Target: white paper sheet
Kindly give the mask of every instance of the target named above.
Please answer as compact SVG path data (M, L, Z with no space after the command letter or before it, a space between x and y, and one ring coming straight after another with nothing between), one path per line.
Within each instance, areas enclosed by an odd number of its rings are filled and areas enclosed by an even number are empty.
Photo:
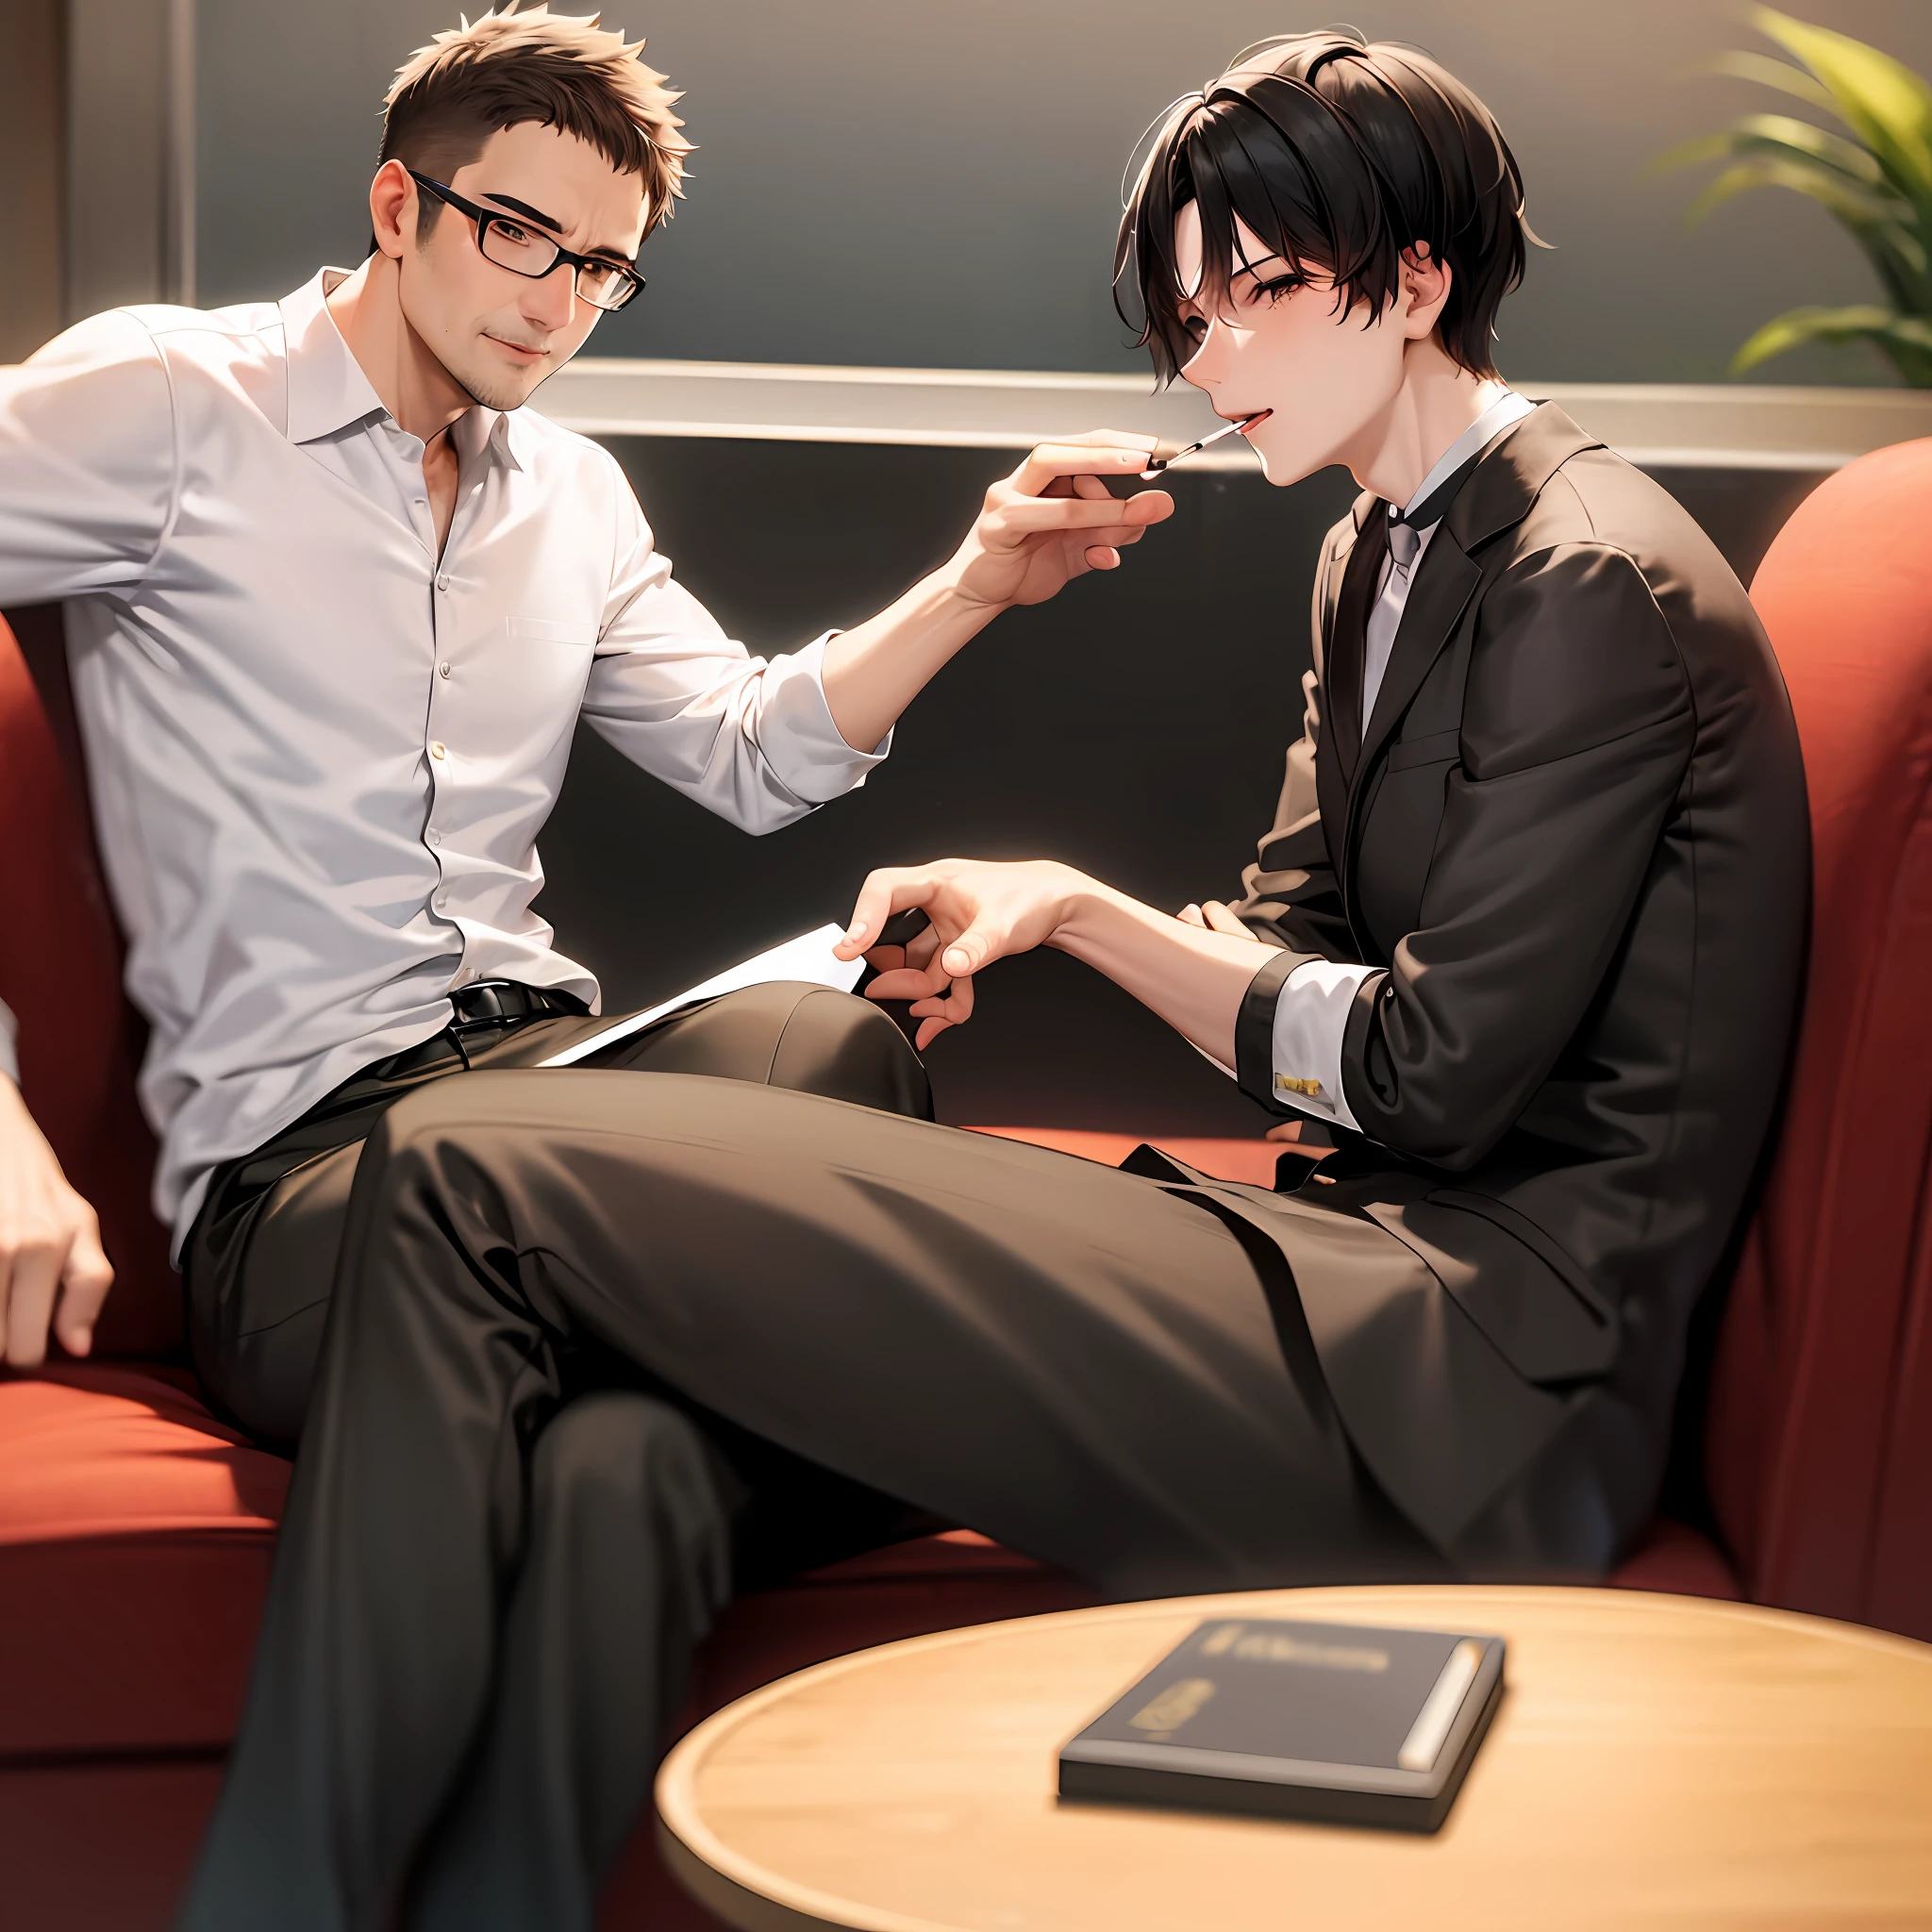
M832 948L844 937L845 927L828 924L754 957L643 1012L621 1019L539 1064L543 1067L568 1066L642 1030L659 1019L690 1004L759 983L783 980L802 981L851 991L864 970L863 958L846 963L833 957Z

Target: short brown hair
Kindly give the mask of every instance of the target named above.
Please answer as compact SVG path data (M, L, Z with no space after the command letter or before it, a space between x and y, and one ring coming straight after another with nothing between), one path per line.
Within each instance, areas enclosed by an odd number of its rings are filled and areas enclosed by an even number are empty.
M683 156L692 151L671 107L682 97L638 58L644 42L626 44L621 32L600 30L598 16L552 15L545 1L519 12L516 0L436 36L403 63L387 95L380 162L395 159L441 181L475 159L493 133L529 122L555 127L595 147L620 173L642 175L650 228L669 217L673 198L682 195ZM419 233L431 225L441 205L425 196L419 218Z
M1527 244L1542 245L1526 223L1522 173L1492 115L1471 91L1420 50L1394 43L1368 43L1351 29L1331 29L1262 42L1206 89L1174 104L1129 195L1115 260L1116 304L1168 381L1192 351L1179 310L1191 292L1182 287L1174 251L1174 218L1190 200L1199 204L1204 250L1203 307L1224 304L1238 254L1237 216L1302 279L1311 267L1334 280L1341 317L1361 306L1374 319L1399 291L1401 254L1418 242L1453 270L1450 293L1436 327L1446 354L1470 374L1494 378L1494 321L1501 299L1522 280Z

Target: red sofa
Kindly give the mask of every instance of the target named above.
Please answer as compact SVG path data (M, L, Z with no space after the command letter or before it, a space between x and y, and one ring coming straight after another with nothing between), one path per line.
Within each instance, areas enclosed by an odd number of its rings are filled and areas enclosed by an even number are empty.
M1798 709L1811 791L1816 873L1810 972L1783 1126L1715 1333L1700 1430L1716 1536L1661 1521L1614 1581L1784 1605L1932 1637L1932 441L1867 456L1818 490L1780 534L1753 585ZM24 1088L75 1184L97 1204L119 1275L93 1360L0 1381L0 1880L11 1924L133 1932L167 1923L233 1733L288 1469L211 1418L180 1363L178 1289L145 1202L153 1147L131 1095L140 1030L118 988L119 941L97 876L54 614L41 610L0 627L0 991L21 1018ZM1079 1586L974 1537L956 1533L881 1553L741 1601L703 1649L687 1721L784 1670L891 1637L1084 1602ZM606 1898L607 1926L715 1924L672 1888L641 1828ZM1229 1177L1265 1178L1274 1151L1261 1142L1195 1142L1174 1150ZM1117 1160L1129 1137L1028 1134L1074 1151Z

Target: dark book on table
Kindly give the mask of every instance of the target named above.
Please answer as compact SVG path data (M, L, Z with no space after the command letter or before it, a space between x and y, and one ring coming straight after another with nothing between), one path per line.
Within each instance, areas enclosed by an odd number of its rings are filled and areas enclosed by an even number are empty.
M1222 1617L1204 1624L1108 1710L1063 1747L1058 1760L1061 1797L1257 1813L1293 1819L1433 1831L1441 1825L1502 1693L1505 1643L1498 1636Z

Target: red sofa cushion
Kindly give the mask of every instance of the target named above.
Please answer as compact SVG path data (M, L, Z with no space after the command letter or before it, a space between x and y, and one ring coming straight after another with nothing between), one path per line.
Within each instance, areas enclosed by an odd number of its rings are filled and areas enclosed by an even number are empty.
M1849 465L1806 499L1774 541L1751 588L1790 689L1809 785L1814 857L1813 920L1807 979L1783 1135L1725 1308L1707 1411L1704 1467L1720 1523L1753 1599L1932 1638L1932 439L1879 450Z
M192 1393L186 1374L94 1363L58 1369L42 1377L0 1379L0 1764L88 1754L222 1748L233 1736L291 1466L220 1425Z

